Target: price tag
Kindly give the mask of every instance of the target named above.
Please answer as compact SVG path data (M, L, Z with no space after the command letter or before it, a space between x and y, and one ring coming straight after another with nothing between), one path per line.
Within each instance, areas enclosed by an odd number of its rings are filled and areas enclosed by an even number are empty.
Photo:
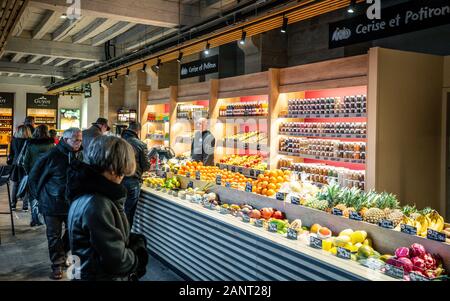
M222 176L221 175L217 175L216 178L216 185L217 185L221 186L222 184L221 180L222 182Z
M276 199L281 201L285 201L286 200L286 196L287 194L283 192L277 192L276 195Z
M428 229L427 232L427 237L428 239L437 241L441 242L445 242L446 240L446 235L437 231L430 229Z
M297 240L298 238L298 234L296 230L292 228L288 228L287 234L287 238L293 240Z
M348 260L351 259L351 253L348 249L340 247L338 247L337 250L337 257Z
M412 235L417 235L417 228L413 226L404 224L402 224L400 225L401 229L401 232Z
M315 159L320 160L322 158L319 156L315 156Z
M349 218L350 219L354 220L361 221L363 220L362 216L358 213L354 211L350 211Z
M362 117L362 114L356 114L356 117Z
M234 166L232 166L231 169L232 172L236 172L236 167Z
M264 224L264 223L262 219L259 219L255 220L255 226L259 228L262 228Z
M225 208L221 207L220 209L220 213L226 215L224 214L229 214L230 212L228 208Z
M295 205L300 205L300 198L295 196L292 196L291 199L291 203Z
M230 188L231 186L232 185L228 182L226 182L225 186L226 188Z
M196 171L196 180L200 180L201 179L201 175L200 171Z
M252 192L252 184L249 182L246 183L245 191L248 192Z
M260 176L258 175L264 172L260 170L255 170L255 177L256 177Z
M376 271L380 271L384 266L384 262L381 261L374 258L368 258L367 260L361 261L361 264L371 269Z
M319 238L314 236L310 236L310 246L317 249L322 249L322 240Z
M190 172L187 172L186 175L187 178L190 178L191 176Z
M430 281L430 279L420 274L415 272L412 272L409 274L411 281Z
M351 138L351 135L345 135L346 138Z
M325 118L329 118L331 116L329 114L325 114Z
M394 266L389 264L385 264L385 274L386 274L394 278L398 278L403 279L404 273L403 268Z
M238 168L238 172L242 174L243 173L243 169L244 168L240 167Z
M250 172L250 177L255 177L255 170L251 169Z
M173 175L178 175L178 169L175 169L173 173L175 174Z
M250 221L250 217L246 214L245 213L242 217L242 221L246 223L249 223Z
M269 223L268 227L268 231L271 232L277 232L277 224L273 223Z
M188 186L187 184L187 188L194 188L194 184L193 181L189 181Z
M162 174L162 178L165 178L163 179L167 178L167 172L164 171Z
M333 208L332 210L332 214L338 216L343 216L343 214L342 210L341 210L337 208Z
M393 222L389 220L382 219L379 223L379 226L383 228L389 229L393 229L394 227Z

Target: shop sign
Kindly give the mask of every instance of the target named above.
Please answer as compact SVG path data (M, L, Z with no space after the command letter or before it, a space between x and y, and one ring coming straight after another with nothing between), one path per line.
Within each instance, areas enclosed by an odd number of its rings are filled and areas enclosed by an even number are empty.
M296 230L292 228L288 228L287 233L287 238L293 240L297 240L298 238L298 234Z
M4 93L0 92L0 108L13 108L14 94L15 93Z
M87 98L91 98L92 96L92 89L90 84L86 84L84 87L84 97Z
M180 79L184 79L219 72L219 56L217 55L215 56L209 57L196 61L180 65Z
M416 0L389 7L381 10L381 18L372 20L368 18L365 12L362 14L353 18L329 24L329 47L330 49L358 43L379 39L429 28L444 25L450 23L450 6L448 0L435 0L431 1Z
M54 95L48 95L31 93L27 93L27 108L36 109L57 109L58 107L58 96Z

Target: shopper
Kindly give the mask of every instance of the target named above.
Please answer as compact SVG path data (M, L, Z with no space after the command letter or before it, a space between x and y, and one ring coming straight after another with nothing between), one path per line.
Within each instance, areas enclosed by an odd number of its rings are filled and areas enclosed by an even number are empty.
M92 140L99 136L103 135L107 132L111 130L108 124L108 120L104 118L98 118L96 122L92 124L92 126L88 129L83 131L82 136L83 134L83 154L85 158L87 158L87 154Z
M33 133L34 135L35 125L35 118L31 116L27 116L24 121L24 125L28 127L30 130L32 135Z
M22 152L23 148L26 147L26 143L31 137L31 132L28 126L22 125L18 127L16 132L11 142L10 149L10 153L8 157L7 164L12 166L12 170L10 179L11 183L11 206L13 211L17 210L16 209L17 203L17 195L19 183L20 183L25 175L25 171L23 166L19 165L18 161L19 157ZM23 204L23 211L28 212L28 201L26 197L22 198Z
M47 228L47 235L49 252L52 265L52 273L51 278L57 280L61 279L66 260L66 255L69 250L67 231L63 231L63 223L67 227L67 217L69 209L69 204L65 197L65 192L67 184L67 171L69 166L73 161L82 160L82 133L80 129L76 128L70 128L64 132L63 137L59 144L40 159L34 166L29 176L30 195L39 201L39 208L44 216L44 220Z
M49 133L50 139L51 137L54 141L55 146L56 145L59 144L59 139L57 135L57 131L53 129L51 129L50 131L49 129Z
M196 123L196 130L193 141L191 147L191 156L194 161L202 162L206 166L214 166L214 157L215 139L211 132L208 129L208 120L205 118L200 118Z
M148 259L148 255L145 246L145 240L142 236L130 233L130 227L123 209L126 196L126 189L121 183L125 176L130 176L134 174L136 165L134 152L132 147L122 139L112 136L101 136L94 140L88 153L87 161L89 165L82 162L75 162L71 167L68 182L68 199L75 199L70 208L68 221L70 242L72 254L79 257L81 262L80 271L81 280L129 280L144 275Z
M134 216L140 193L140 189L142 182L142 174L150 169L150 162L148 156L148 149L146 144L140 140L138 134L141 129L141 125L136 122L130 122L128 129L124 130L122 133L122 137L133 147L136 161L136 172L132 175L124 178L123 184L127 189L127 197L124 208L131 228L132 228Z

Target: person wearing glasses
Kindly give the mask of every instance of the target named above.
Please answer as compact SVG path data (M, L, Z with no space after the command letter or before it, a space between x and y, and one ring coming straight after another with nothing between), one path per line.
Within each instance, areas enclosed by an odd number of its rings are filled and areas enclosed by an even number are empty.
M38 199L40 212L44 216L50 259L52 263L52 273L50 278L56 280L62 279L63 275L63 270L66 266L66 259L67 253L70 249L67 231L67 220L70 205L65 194L67 183L67 172L71 164L76 160L82 161L82 131L77 128L70 128L64 132L63 136L59 144L44 155L35 163L29 175L29 188L32 198Z

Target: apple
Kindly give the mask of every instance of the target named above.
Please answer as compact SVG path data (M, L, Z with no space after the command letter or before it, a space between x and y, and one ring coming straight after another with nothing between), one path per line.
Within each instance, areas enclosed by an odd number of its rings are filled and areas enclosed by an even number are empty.
M251 211L249 215L250 218L259 219L261 218L261 212L258 210L255 209Z
M284 215L283 212L279 211L277 211L272 215L272 219L273 218L277 219L282 220L284 219Z

